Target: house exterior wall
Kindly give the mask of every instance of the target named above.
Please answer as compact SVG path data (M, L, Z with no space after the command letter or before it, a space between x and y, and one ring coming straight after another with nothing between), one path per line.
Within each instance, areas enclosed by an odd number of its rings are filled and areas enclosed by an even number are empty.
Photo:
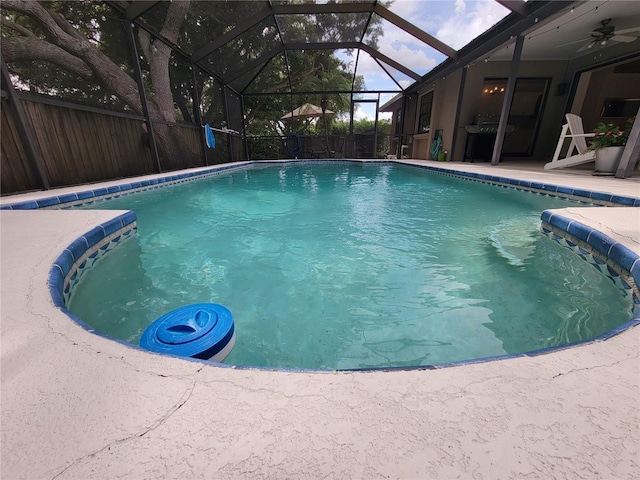
M432 124L439 128L443 128L443 145L445 150L454 153L448 160L463 161L467 135L464 126L472 123L475 115L485 113L480 111L482 89L485 78L508 78L510 62L480 62L470 66L467 70L458 125L455 125L455 111L461 76L461 71L456 72L445 79L437 82L434 99L438 98L441 106L433 113ZM550 158L556 145L559 128L567 100L567 93L557 96L558 84L565 82L564 77L567 63L563 61L549 62L532 61L521 62L517 77L550 78L551 84L544 108L540 131L532 157L527 158L540 159ZM453 130L457 131L456 145L452 145ZM416 158L427 158L416 152L420 156ZM543 140L549 138L549 143Z
M589 66L588 59L582 58L569 61L522 61L517 74L518 78L550 78L549 90L546 97L539 129L532 155L524 157L520 156L515 158L540 161L549 161L556 147L565 112L575 113L583 117L585 131L592 130L599 121L607 120L600 117L604 98L640 98L640 73L616 74L613 65L581 74L583 82L577 82L578 75ZM409 96L406 105L403 143L410 146L407 154L413 158L431 159L430 149L435 130L441 129L443 133L443 149L448 152L447 160L462 161L464 157L467 134L464 126L472 123L475 115L480 114L482 89L485 78L508 78L510 61L480 61L467 67L458 121L456 123L456 109L462 75L462 69L424 86L415 94ZM430 132L417 133L420 101L422 96L432 90L434 95ZM395 108L400 109L403 102L396 102ZM572 88L575 77L577 84Z

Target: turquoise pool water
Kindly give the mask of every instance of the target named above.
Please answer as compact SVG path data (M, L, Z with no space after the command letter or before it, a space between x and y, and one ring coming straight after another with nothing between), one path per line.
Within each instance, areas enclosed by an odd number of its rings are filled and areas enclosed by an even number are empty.
M569 201L466 181L414 168L340 163L259 167L133 195L98 204L92 208L134 209L138 217L138 236L127 241L100 260L79 282L68 309L101 332L136 344L147 325L170 310L192 303L211 302L227 306L234 315L237 337L235 347L225 364L320 369L340 369L427 365L529 351L594 338L632 318L632 299L585 261L540 233L540 215L543 209L571 206Z

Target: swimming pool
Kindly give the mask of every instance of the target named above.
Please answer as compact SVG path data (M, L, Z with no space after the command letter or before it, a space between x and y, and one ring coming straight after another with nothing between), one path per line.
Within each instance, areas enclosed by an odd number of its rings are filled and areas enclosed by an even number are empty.
M323 369L373 368L430 365L535 350L593 338L629 320L632 314L630 296L581 259L539 233L541 210L572 205L564 200L471 183L399 165L333 164L256 168L99 204L96 208L132 208L137 212L139 235L104 257L77 285L69 309L100 331L134 343L147 325L167 311L189 303L212 301L226 305L234 313L238 338L228 364ZM173 208L157 203L163 197ZM175 210L181 199L188 201Z

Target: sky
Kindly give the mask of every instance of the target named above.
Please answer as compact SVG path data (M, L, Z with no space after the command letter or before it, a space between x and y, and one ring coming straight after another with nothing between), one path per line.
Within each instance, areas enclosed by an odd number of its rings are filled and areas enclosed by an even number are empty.
M395 0L388 8L392 12L405 19L454 49L458 50L509 14L509 10L493 0ZM424 75L447 58L446 56L383 19L383 35L378 40L379 51L409 68L420 75ZM365 83L368 90L398 90L398 86L367 53L361 52L358 61L356 73L365 77ZM364 108L357 111L357 118L375 118L373 108ZM398 84L405 87L413 83L413 79L396 71ZM338 55L344 60L355 63L356 53L354 50L350 58L345 53ZM381 95L381 104L392 98L394 94ZM391 114L382 114L386 119Z

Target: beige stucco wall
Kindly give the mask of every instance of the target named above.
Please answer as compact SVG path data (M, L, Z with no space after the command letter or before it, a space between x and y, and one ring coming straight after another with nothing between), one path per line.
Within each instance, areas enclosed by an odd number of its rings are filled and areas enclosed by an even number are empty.
M435 112L432 121L432 125L443 125L447 127L444 136L445 150L453 151L453 160L462 162L467 135L464 125L472 123L474 115L479 114L481 95L484 80L491 77L504 78L508 77L511 62L479 62L467 68L463 96L458 125L455 125L455 114L456 100L459 90L461 71L452 74L443 81L437 82L443 86L435 93L448 107L442 108ZM551 78L551 83L543 114L541 127L533 156L534 159L545 159L551 156L557 140L558 130L567 100L567 94L560 96L556 95L558 84L565 81L566 62L534 62L521 62L517 77ZM452 148L453 129L458 130L454 149ZM554 141L546 142L540 139L555 137Z
M415 135L410 142L411 148L409 152L413 158L430 159L430 150L433 133L436 129L443 129L443 148L449 152L449 160L462 161L467 137L464 125L471 123L475 114L479 113L482 87L485 78L507 78L509 74L510 62L485 62L481 61L467 67L462 101L458 123L454 120L462 70L424 86L417 95L410 98L405 119L405 134L415 134L421 96L432 90L435 91L430 133ZM544 161L549 160L552 156L556 146L565 111L569 111L569 88L559 95L558 86L563 83L570 85L577 70L584 68L584 61L521 61L517 77L547 78L551 80L544 107L542 120L532 156L519 158ZM588 89L577 93L576 98L578 113L585 117L585 130L591 130L598 121L603 99L607 97L624 98L640 98L640 74L614 74L612 66L591 74L592 82ZM454 131L457 132L454 145Z
M414 132L418 125L419 107L422 96L431 91L435 92L434 93L430 131L427 133L414 135L413 146L412 150L413 158L426 159L431 159L431 144L436 130L442 130L443 148L445 151L450 152L455 130L457 128L455 124L457 99L462 75L462 71L460 70L443 79L440 79L427 85L419 91L417 102L417 107L413 113L413 118ZM458 137L460 132L458 127Z

